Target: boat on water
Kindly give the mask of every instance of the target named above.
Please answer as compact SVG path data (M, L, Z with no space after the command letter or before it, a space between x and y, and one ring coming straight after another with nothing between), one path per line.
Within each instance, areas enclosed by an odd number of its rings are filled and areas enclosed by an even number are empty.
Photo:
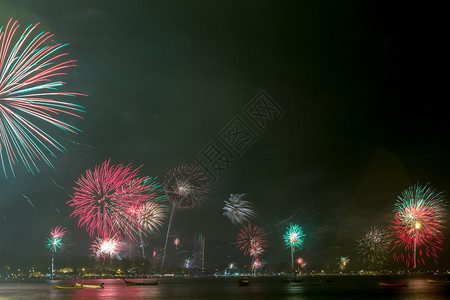
M300 286L320 286L322 283L322 281L306 282L296 282L290 281L291 286L295 286L293 287Z
M249 277L245 276L243 277L239 277L238 280L238 284L241 286L248 286L249 284Z
M379 282L379 285L382 287L406 287L407 285L407 283L405 282L389 283L383 282Z
M159 280L146 281L144 280L141 282L137 282L133 281L125 280L125 278L122 278L126 285L129 286L142 286L157 285L159 284Z
M52 287L55 289L82 289L82 287L76 286L75 285L71 286L58 286L56 285Z
M103 289L104 287L104 283L102 283L99 285L90 285L78 283L76 283L70 286L56 286L58 285L53 286L53 288L58 289Z
M443 284L450 284L450 280L436 280L428 279L426 280L430 283Z

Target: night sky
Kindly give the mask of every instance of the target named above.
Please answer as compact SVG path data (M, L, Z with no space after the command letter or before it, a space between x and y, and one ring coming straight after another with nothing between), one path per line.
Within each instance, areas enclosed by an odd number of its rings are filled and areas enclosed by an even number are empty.
M335 259L342 255L356 260L355 242L371 226L389 225L397 196L412 183L428 184L440 191L449 191L449 114L445 107L443 71L447 61L443 54L444 32L438 7L358 1L238 1L66 1L0 0L0 24L5 25L11 17L18 20L22 29L29 24L40 22L40 29L52 31L55 41L71 44L65 48L78 63L64 79L70 91L89 94L74 100L87 109L83 119L72 122L84 132L77 135L64 134L54 129L48 129L70 150L52 161L54 170L44 164L39 165L42 172L33 176L18 165L15 178L0 177L0 252L45 255L44 240L52 226L61 225L70 228L73 240L72 253L86 255L91 240L85 230L77 228L77 219L68 217L72 211L66 204L73 192L74 181L87 170L110 158L113 164L131 164L136 168L142 165L140 174L162 178L168 170L193 160L208 143L217 139L224 128L238 116L244 116L243 110L262 90L285 112L267 123L264 131L252 125L258 137L213 184L207 202L197 210L176 210L171 231L188 244L194 231L203 232L210 244L234 241L239 229L222 215L224 203L231 193L247 193L259 216L255 222L269 233L269 247L263 258L268 262L290 262L290 253L283 245L282 234L291 221L303 226L306 236L304 247L298 254L317 267L338 263ZM226 260L220 250L210 247L208 265L217 265ZM149 249L162 245L167 226L151 237ZM450 258L441 252L440 268L450 268ZM448 229L445 251L450 251Z

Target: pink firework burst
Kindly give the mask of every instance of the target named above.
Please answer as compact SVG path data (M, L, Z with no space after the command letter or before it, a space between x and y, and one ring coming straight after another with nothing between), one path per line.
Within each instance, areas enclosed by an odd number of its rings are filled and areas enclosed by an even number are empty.
M267 240L266 238L267 234L262 229L255 225L249 224L243 227L237 237L237 246L239 250L243 251L244 255L249 255L254 258L252 260L257 260L261 257L265 247L267 246Z
M139 233L145 231L141 225L131 212L137 207L143 206L147 200L151 199L152 195L149 191L149 187L146 183L146 178L138 178L138 169L132 169L130 165L125 166L121 165L111 165L109 160L91 170L87 170L85 175L80 177L76 182L74 198L68 202L69 206L74 207L74 212L70 215L79 217L79 227L85 227L92 237L96 232L99 237L122 236L135 240Z
M50 231L50 235L47 239L46 247L54 253L55 253L64 249L67 245L69 239L68 238L69 231L67 229L60 226L56 226Z
M442 250L441 246L443 242L443 232L446 214L445 209L445 203L442 193L438 193L427 186L414 185L405 190L398 198L396 205L394 219L390 227L393 232L393 250L395 259L405 261L408 267L412 263L415 269L417 263L425 265L425 258L432 258L437 264L437 251Z
M167 173L163 186L168 199L173 205L182 208L194 208L200 206L206 199L207 194L209 191L209 181L206 175L201 170L199 167L193 164L187 164L171 170Z

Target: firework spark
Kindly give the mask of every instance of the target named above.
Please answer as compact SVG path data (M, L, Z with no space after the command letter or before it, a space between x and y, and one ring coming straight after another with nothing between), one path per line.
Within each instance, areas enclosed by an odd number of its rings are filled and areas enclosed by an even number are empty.
M168 200L175 206L182 208L194 208L199 206L206 200L206 196L209 191L209 181L205 174L201 171L199 167L192 164L184 165L174 169L170 170L167 174L163 185L167 195Z
M121 259L121 258L118 253L124 249L124 243L120 242L119 238L113 237L111 238L107 238L103 239L101 238L97 238L93 243L90 248L93 253L92 256L96 257L97 260L101 258L105 259L108 258L114 258Z
M66 245L68 241L68 232L67 228L64 228L60 226L56 226L50 231L50 235L47 239L46 246L52 253L56 253L65 249Z
M347 257L342 256L339 258L339 262L338 264L340 269L343 270L344 270L346 266L347 266L350 261L351 260Z
M70 206L75 208L71 216L79 216L79 227L85 227L92 237L96 231L98 236L102 237L117 236L127 237L135 241L139 234L145 232L143 225L143 217L140 223L133 213L137 207L143 206L147 201L153 197L151 189L147 184L146 178L137 178L138 169L133 170L130 166L116 165L109 165L109 159L100 166L96 166L94 170L87 170L86 175L79 178L76 183L74 198L68 202Z
M375 266L380 266L387 260L389 253L391 242L391 237L385 228L381 226L377 226L369 229L360 240L357 241L357 249L361 256L363 261L367 263L370 267Z
M242 199L246 194L230 194L229 201L225 201L225 205L223 209L226 211L222 214L226 217L229 218L234 225L245 224L243 223L248 223L251 219L257 217L250 202L246 201Z
M267 234L260 228L255 225L249 224L243 227L237 237L237 246L239 250L243 251L244 255L249 255L254 259L252 260L257 260L263 253L264 249L267 245L267 240L266 238Z
M177 247L175 248L178 249L178 247L180 244L180 239L179 238L175 238L173 243L175 243L173 244Z
M183 264L184 268L188 269L192 269L193 266L191 258L186 258Z
M58 99L62 96L86 95L78 93L57 92L58 88L64 86L65 82L54 79L67 74L63 70L75 66L75 60L63 60L68 53L58 53L65 45L59 44L51 45L50 40L53 35L48 32L42 32L37 34L33 32L40 23L28 26L18 38L14 35L19 27L18 22L10 19L4 30L0 26L0 158L5 176L7 179L9 171L15 176L14 168L18 162L22 163L28 172L33 173L39 171L36 161L43 161L50 166L53 167L49 157L56 157L53 151L65 152L66 150L57 140L41 128L40 124L50 127L54 126L64 131L74 133L81 132L77 128L60 119L63 116L78 117L83 111L81 106Z
M441 192L437 192L433 189L427 186L421 186L417 184L403 191L401 196L398 197L394 211L395 215L390 227L393 231L393 241L394 258L398 261L405 261L408 267L412 263L415 269L417 263L425 265L425 256L433 259L437 264L437 251L442 250L441 246L443 242L443 232L446 215L444 198ZM419 251L417 259L417 248Z

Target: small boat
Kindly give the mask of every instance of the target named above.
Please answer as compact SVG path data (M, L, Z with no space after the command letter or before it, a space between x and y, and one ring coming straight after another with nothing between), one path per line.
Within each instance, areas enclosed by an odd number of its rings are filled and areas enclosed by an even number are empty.
M426 280L430 283L443 284L450 284L450 280L434 280L428 279Z
M85 284L75 283L74 285L68 286L53 286L53 288L58 289L103 289L104 287L104 283L102 283L99 285L89 285Z
M294 282L290 281L291 286L320 286L322 283L322 281L310 282Z
M70 286L59 286L55 285L54 287L53 285L53 288L58 289L81 289L84 287L78 286L74 286L76 285Z
M241 286L248 286L249 284L249 278L246 276L238 278L238 284Z
M407 285L407 283L405 282L391 283L379 282L379 285L382 287L406 287Z
M136 282L127 280L124 279L126 278L122 278L126 285L129 286L144 286L153 285L157 285L159 284L159 280L149 281Z

